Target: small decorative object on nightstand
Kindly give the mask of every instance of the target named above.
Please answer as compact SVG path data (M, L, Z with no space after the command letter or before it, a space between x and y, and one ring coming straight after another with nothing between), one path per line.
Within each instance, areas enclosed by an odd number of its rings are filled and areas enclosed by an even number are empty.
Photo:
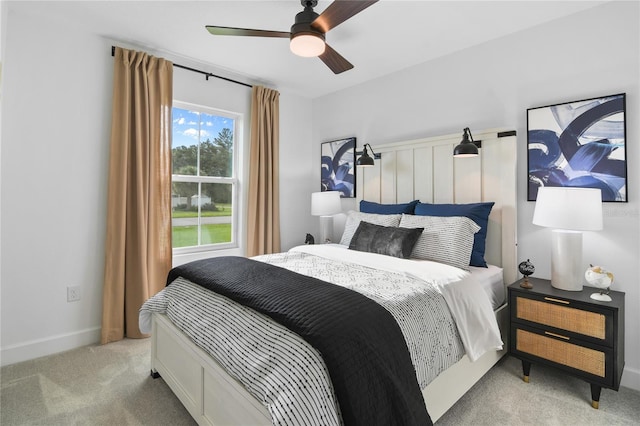
M611 302L600 302L589 297L593 290L587 287L580 291L564 291L551 286L550 281L537 278L529 278L535 288L525 289L520 287L520 280L508 286L508 300L510 312L510 325L509 354L521 360L523 369L523 381L528 382L532 363L536 363L548 365L585 380L591 385L592 406L598 409L601 390L604 387L618 391L624 366L624 292L610 291Z
M590 286L600 289L600 291L591 294L590 298L605 302L611 302L612 300L609 294L609 289L612 284L615 276L610 272L599 266L590 265L590 266L585 273L585 279Z
M520 285L523 288L529 289L533 287L527 278L535 272L535 268L528 258L527 260L520 263L518 267L520 272L522 273L524 277Z
M309 233L306 234L306 235L304 244L311 245L315 244L315 240L313 236Z

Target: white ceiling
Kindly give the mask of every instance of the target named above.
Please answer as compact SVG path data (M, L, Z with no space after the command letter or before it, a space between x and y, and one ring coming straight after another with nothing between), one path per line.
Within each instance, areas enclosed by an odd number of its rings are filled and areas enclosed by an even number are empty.
M213 66L223 74L250 82L258 82L303 96L313 98L370 80L439 57L604 3L599 1L432 1L382 0L327 33L326 41L354 65L354 69L335 76L318 58L300 58L289 52L288 39L246 37L212 36L205 29L205 25L215 25L283 31L289 31L296 14L302 10L299 0L273 1L262 0L252 1L153 1L80 1L10 2L9 12L43 15L49 20L64 25L73 25L117 41L173 56L179 59ZM321 13L332 1L320 0L314 11Z

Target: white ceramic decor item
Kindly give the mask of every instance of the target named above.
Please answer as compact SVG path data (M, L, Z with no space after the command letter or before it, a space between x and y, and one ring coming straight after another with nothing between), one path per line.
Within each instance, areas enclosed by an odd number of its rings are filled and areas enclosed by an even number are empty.
M610 272L599 266L590 265L590 266L585 272L585 281L591 286L599 289L601 291L591 294L591 298L596 300L609 302L613 299L608 295L610 286L612 285L615 276Z

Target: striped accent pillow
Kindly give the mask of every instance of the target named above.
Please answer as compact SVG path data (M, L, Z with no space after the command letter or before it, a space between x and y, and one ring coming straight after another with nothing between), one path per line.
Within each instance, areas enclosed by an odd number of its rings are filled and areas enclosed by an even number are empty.
M378 214L357 212L352 210L348 212L343 233L340 244L349 246L352 238L361 221L363 220L376 225L397 227L399 225L402 215L400 214Z
M458 216L443 217L429 216L417 216L403 214L399 226L406 228L425 228L414 248L410 257L420 259L434 261L457 267L464 270L469 271L469 263L474 241L474 235L480 230L480 226L469 218Z

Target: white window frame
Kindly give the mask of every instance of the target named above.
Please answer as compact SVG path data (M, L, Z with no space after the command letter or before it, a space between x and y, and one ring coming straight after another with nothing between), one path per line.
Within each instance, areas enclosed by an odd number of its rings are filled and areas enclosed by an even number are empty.
M233 112L211 107L174 100L172 107L194 111L202 113L224 117L234 120L233 138L232 177L216 177L172 174L172 182L181 182L198 183L199 191L202 183L213 183L232 184L231 242L200 245L201 232L198 232L198 246L181 247L173 248L173 256L210 251L214 251L232 249L239 247L238 239L239 231L238 227L241 210L239 192L240 182L238 178L239 168L240 137L242 126L243 114ZM201 225L200 206L198 202L198 228ZM197 170L200 170L200 152L198 149L197 166Z

